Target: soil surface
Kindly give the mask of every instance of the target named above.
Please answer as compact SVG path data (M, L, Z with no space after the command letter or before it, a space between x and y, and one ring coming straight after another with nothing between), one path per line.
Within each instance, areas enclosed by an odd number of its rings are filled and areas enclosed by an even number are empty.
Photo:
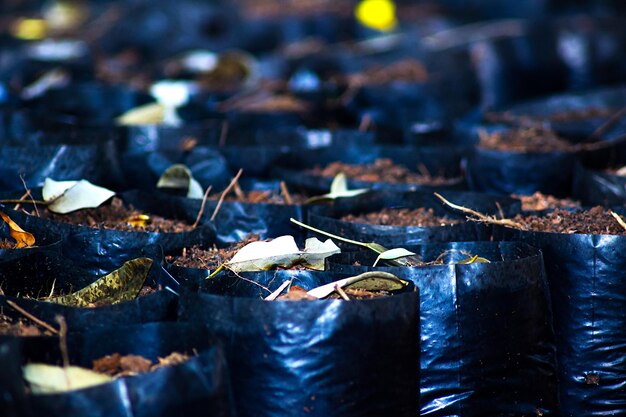
M166 256L166 261L180 267L212 270L218 267L225 262L229 260L243 247L249 243L259 241L259 235L254 234L232 245L227 248L219 249L215 247L211 249L203 249L197 245L190 248L184 248L180 256Z
M501 132L495 132L491 134L481 135L480 141L478 146L483 149L495 150L513 152L536 153L565 152L571 152L573 147L569 142L561 138L550 130L533 128L522 128L520 129L511 129Z
M580 202L572 199L560 199L550 195L547 195L537 192L532 195L528 196L512 194L512 198L520 199L522 203L522 211L536 211L560 208L577 208L581 207Z
M426 172L422 174L411 171L407 168L401 165L394 164L393 160L381 158L370 164L348 164L340 162L333 162L323 168L317 167L313 169L309 170L309 174L326 177L334 177L340 173L344 173L349 179L368 182L382 182L398 184L412 184L436 186L450 185L459 182L460 178L446 178L439 176L432 176Z
M190 356L178 352L174 352L164 358L158 358L158 363L153 363L151 360L139 355L121 355L117 353L100 358L93 361L92 369L96 372L116 377L126 376L149 372L167 366L174 366L185 362L190 359Z
M587 210L574 212L558 209L544 216L530 216L518 215L513 220L523 225L529 230L541 232L547 232L573 234L601 234L622 235L626 234L626 231L609 212L602 207L598 206Z
M428 73L423 63L415 59L407 58L393 63L386 66L376 67L372 68L360 73L348 76L348 83L351 85L382 85L389 84L393 82L422 83L428 81Z
M131 206L126 206L120 198L113 197L111 204L101 206L97 208L80 210L65 214L57 214L45 209L39 209L40 217L48 219L71 224L103 229L111 229L121 231L132 231L151 232L172 233L187 232L193 230L192 225L182 220L178 220L166 219L160 216L148 214L149 219L146 221L142 221L140 216L147 214L137 210ZM36 215L34 211L30 214Z
M380 211L357 215L348 215L341 218L342 221L378 225L401 226L435 227L440 226L447 226L461 223L460 219L452 219L445 216L441 217L435 214L433 209L420 208L414 209L399 209L385 208Z
M260 190L252 191L233 190L225 197L225 201L232 202L259 204L274 204L279 205L302 204L307 200L307 197L301 194L290 194L291 202L288 202L284 194L272 190L258 191ZM217 201L220 199L221 193L220 193L209 196L208 200Z
M343 16L350 16L352 12L352 5L348 2L340 2L329 0L289 0L285 1L265 0L239 0L238 3L246 17L251 18L281 18L293 16L310 16L324 14L329 14Z
M551 121L556 122L578 121L597 118L608 118L615 114L619 109L603 108L584 108L582 109L576 109L552 113L547 116L547 119Z
M25 319L15 319L0 313L0 335L4 335L24 337L41 336L50 336L53 334L41 327Z

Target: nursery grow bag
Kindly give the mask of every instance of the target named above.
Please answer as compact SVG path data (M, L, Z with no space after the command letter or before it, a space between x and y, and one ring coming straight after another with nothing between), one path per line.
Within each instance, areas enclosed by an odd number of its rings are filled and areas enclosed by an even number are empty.
M416 247L406 246L426 262L435 261L443 252L449 255L444 264L418 267L371 267L378 254L371 252L351 252L339 254L327 259L327 270L355 275L370 270L386 271L413 282L420 289L421 339L421 415L458 417L558 415L555 351L549 297L541 253L536 249L524 244L512 242L457 242L445 244L428 244ZM491 263L453 264L468 258L468 253L489 259ZM361 266L355 266L357 260Z
M231 373L238 416L379 416L383 415L414 416L418 414L419 356L419 296L414 291L373 300L264 301L259 295L269 296L250 280L274 290L284 281L295 277L294 284L310 288L345 276L296 271L277 271L258 273L244 273L245 280L231 276L215 278L216 283L205 292L182 294L179 312L181 320L200 322L224 344Z

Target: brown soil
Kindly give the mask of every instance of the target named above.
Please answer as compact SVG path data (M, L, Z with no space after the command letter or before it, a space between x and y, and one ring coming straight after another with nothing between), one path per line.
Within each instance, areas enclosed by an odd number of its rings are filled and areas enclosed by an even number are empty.
M9 239L0 239L0 249L15 249L17 248L17 244Z
M155 215L150 214L147 222L138 222L134 221L139 216L145 214L137 210L131 206L126 206L121 199L114 197L109 205L105 205L92 209L85 209L66 214L57 214L45 209L39 209L40 217L56 221L95 228L110 229L121 231L133 231L150 232L173 233L185 232L193 230L193 226L184 221L168 219ZM36 215L33 211L31 214Z
M15 319L0 313L0 335L4 335L24 337L41 336L51 336L52 334L44 328L34 324L31 322L20 319Z
M497 132L485 135L481 135L479 147L485 149L513 152L540 153L561 152L568 152L572 151L572 144L561 138L550 130L533 128L521 129L510 129L503 132Z
M550 213L543 216L528 216L518 215L513 220L523 225L529 230L541 232L546 232L572 234L601 234L622 235L626 234L626 229L623 228L609 212L602 207L598 206L585 211L571 212L560 209L557 209Z
M149 372L167 366L174 366L185 362L190 358L188 355L175 352L164 358L158 358L158 363L154 363L148 359L138 355L127 355L123 356L117 353L100 358L93 361L92 369L96 372L116 377L126 376Z
M579 109L557 112L548 115L547 119L554 122L558 122L577 121L596 118L609 118L618 111L617 109L603 108L585 108L583 109Z
M581 207L580 202L572 199L561 199L548 195L543 194L539 192L537 192L530 196L516 195L512 195L513 198L521 199L522 205L522 211L536 211L560 208L576 208Z
M460 179L456 178L452 179L439 176L432 176L426 172L422 174L414 172L401 165L396 165L392 160L381 158L370 164L348 164L337 161L331 163L324 168L316 167L308 171L313 175L328 177L334 177L340 173L344 173L349 179L368 182L382 182L398 184L411 184L437 186L450 185L458 182Z
M265 204L288 205L287 201L282 193L278 193L272 190L268 190L264 191L237 191L239 192L232 191L225 197L225 201L258 204L262 203ZM304 195L298 194L289 194L292 200L292 204L303 204L307 199ZM220 199L221 193L210 196L208 199L212 201L216 201Z
M184 248L180 256L167 256L166 261L180 267L203 269L211 270L216 268L233 257L240 249L249 243L254 242L259 240L259 235L254 234L232 245L227 248L219 249L215 247L207 250L203 249L198 246L194 246L190 248Z
M352 5L348 2L340 2L329 0L286 0L282 1L268 0L240 0L239 3L242 10L247 18L276 18L294 16L310 16L329 13L335 15L350 16L352 12Z
M223 111L236 111L250 113L269 113L273 112L296 113L305 113L309 111L309 105L305 102L289 95L282 94L268 95L261 94L257 96L246 97L233 101L223 103L219 108Z
M428 80L428 73L423 63L415 59L407 58L393 63L387 66L371 68L361 73L348 76L348 84L353 85L382 85L389 84L394 82L423 83Z
M461 220L437 216L432 209L421 208L413 209L401 209L385 208L380 211L363 214L355 216L351 214L341 218L342 221L378 225L401 226L433 227L442 226L447 226L461 223Z

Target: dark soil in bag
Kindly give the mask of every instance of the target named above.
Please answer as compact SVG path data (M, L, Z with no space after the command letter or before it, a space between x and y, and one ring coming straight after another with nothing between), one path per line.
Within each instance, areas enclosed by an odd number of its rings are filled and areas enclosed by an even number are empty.
M189 415L234 416L229 376L222 349L213 342L210 335L201 326L178 323L152 323L117 328L99 329L78 334L70 332L67 339L68 354L71 365L94 369L110 368L118 355L133 372L107 383L63 393L41 394L26 393L19 399L4 402L28 410L24 415L75 416L89 415L100 416L167 416L180 412ZM12 356L12 360L17 363L42 362L58 365L62 363L58 347L45 358L31 355L34 345L51 344L32 339L20 342L22 346ZM10 386L15 392L20 388L25 391L20 371ZM146 366L150 362L154 365Z
M406 267L372 266L377 256L374 252L349 252L335 255L327 260L327 270L355 275L369 270L384 270L413 282L420 288L421 298L421 415L436 416L478 416L495 415L518 416L557 415L557 379L553 330L549 297L541 253L528 245L511 242L457 242L445 244L427 244L415 247L403 246L415 253L424 266ZM474 256L485 257L490 263L457 264Z
M122 226L116 226L117 230L102 228L100 220L76 214L68 214L80 222L85 220L88 225L82 226L56 221L7 209L6 213L23 228L33 233L43 230L58 234L62 237L62 252L67 258L75 261L94 274L102 274L118 267L127 260L141 256L143 247L154 244L160 245L166 254L179 250L186 246L214 244L215 240L215 232L211 225L204 224L194 228L189 227L195 220L197 213L192 216L187 214L174 197L165 195L158 197L150 193L127 192L119 195L124 203L133 207L142 214L152 214L169 220L159 222L168 227L165 232L145 231L151 229L144 226L132 227L133 231L127 231L132 228L127 225L132 219L127 219ZM115 213L119 208L102 206L95 211L101 214L103 209ZM170 230L183 230L187 231L171 233ZM187 225L181 229L181 224ZM178 222L172 223L172 219Z
M180 319L202 323L225 344L239 416L278 415L350 416L416 415L418 404L418 295L412 292L371 300L265 301L258 297L270 295L257 284L273 290L285 280L295 278L293 284L309 289L346 276L304 271L280 271L257 273L244 273L245 280L232 276L225 281L214 280L206 283L208 293L189 293L181 296Z
M561 410L563 416L603 416L609 414L617 415L626 412L626 404L622 387L626 368L622 347L624 338L624 316L618 312L624 310L624 266L626 262L622 248L625 241L624 230L610 214L597 208L572 220L559 212L552 219L560 217L572 226L566 227L545 227L545 221L531 231L523 231L501 228L495 230L496 238L510 240L520 240L541 249L544 255L546 270L552 298L559 370Z
M457 147L426 147L418 149L406 147L376 146L366 148L353 146L339 148L331 147L318 150L314 153L293 153L285 156L276 167L274 175L283 179L296 190L302 189L314 194L328 193L334 176L343 171L348 177L348 185L350 189L364 188L397 190L402 191L421 189L429 190L437 188L464 189L465 185L462 176L460 164L463 150Z
M485 240L491 237L490 227L478 223L465 221L465 215L448 208L433 194L417 192L397 193L386 191L376 191L353 198L336 200L332 206L318 207L312 208L309 214L310 225L327 232L347 238L364 242L375 242L389 248L397 246L434 242ZM447 199L461 205L489 215L499 215L498 202L504 216L515 215L521 208L519 201L508 197L499 197L485 194L442 191L442 195Z

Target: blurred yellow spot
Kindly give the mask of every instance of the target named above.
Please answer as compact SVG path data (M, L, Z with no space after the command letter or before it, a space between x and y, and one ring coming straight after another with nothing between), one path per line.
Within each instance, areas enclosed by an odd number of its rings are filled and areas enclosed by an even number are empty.
M130 226L135 227L146 227L149 222L150 224L150 220L151 220L149 216L144 214L139 214L141 215L132 216L125 219L125 222L129 224Z
M389 31L395 28L397 24L395 3L391 0L362 0L357 6L355 10L355 16L360 23L367 27L381 31Z
M45 20L41 19L36 19L22 18L17 20L14 25L12 29L12 33L14 37L25 40L39 40L45 38L46 34L47 25Z

